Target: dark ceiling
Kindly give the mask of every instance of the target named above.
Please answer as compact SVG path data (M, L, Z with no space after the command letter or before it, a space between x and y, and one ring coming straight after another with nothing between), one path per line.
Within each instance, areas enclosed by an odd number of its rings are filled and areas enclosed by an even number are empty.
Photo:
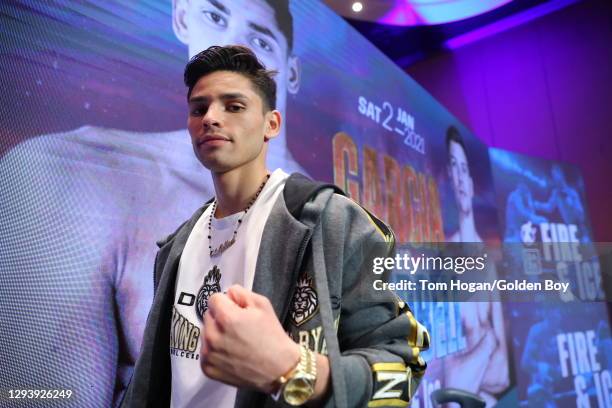
M550 3L550 0L515 0L503 6L478 16L447 24L423 26L392 26L358 20L345 17L345 20L367 38L385 54L400 66L405 68L415 62L445 50L445 42L450 39L505 19L526 11L544 3ZM366 7L367 1L362 1Z

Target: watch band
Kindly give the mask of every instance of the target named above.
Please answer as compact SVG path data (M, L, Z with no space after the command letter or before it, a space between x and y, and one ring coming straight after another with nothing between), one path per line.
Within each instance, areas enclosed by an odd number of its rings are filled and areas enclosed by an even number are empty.
M308 348L305 344L300 344L300 359L296 366L286 374L281 376L277 381L279 385L278 390L272 397L276 402L282 395L285 402L293 406L301 405L308 401L314 392L317 371L316 368L316 354Z

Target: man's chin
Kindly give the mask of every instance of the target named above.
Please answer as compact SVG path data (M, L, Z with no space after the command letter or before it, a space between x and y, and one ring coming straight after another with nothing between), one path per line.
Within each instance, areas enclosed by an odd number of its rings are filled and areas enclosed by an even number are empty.
M226 154L218 151L216 152L211 152L205 155L200 152L198 152L197 156L200 163L213 174L221 174L229 172L242 167L250 168L253 163L258 160L258 156L239 156L232 154Z
M201 162L205 168L209 170L213 174L223 174L231 171L242 166L233 163L229 163L217 161L201 161Z
M198 155L198 159L202 165L212 173L223 173L231 170L232 166L216 158L210 157L203 157L200 155Z
M223 165L218 163L212 164L205 164L203 163L206 168L213 174L221 174L226 173L232 170L234 168L231 166Z

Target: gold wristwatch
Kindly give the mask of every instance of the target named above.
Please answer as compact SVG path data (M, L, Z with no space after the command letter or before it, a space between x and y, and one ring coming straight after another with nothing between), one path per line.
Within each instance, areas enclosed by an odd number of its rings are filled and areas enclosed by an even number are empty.
M316 380L316 356L305 344L300 344L300 359L296 367L285 375L281 376L278 380L280 387L278 393L281 394L286 403L293 406L298 406L304 404L311 398L314 393Z

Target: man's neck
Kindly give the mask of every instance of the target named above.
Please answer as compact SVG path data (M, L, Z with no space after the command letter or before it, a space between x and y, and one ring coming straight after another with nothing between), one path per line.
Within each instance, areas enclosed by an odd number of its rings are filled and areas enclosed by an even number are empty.
M282 130L280 135L268 143L268 148L267 163L271 169L281 168L286 172L290 174L296 172L308 175L308 173L298 162L289 151L284 130Z
M268 155L279 156L284 156L289 154L285 135L284 126L281 130L280 134L268 143Z
M215 218L221 218L242 211L246 208L257 193L262 185L266 180L266 176L269 172L264 165L258 163L254 163L223 173L213 173L212 176L215 189L217 204Z

